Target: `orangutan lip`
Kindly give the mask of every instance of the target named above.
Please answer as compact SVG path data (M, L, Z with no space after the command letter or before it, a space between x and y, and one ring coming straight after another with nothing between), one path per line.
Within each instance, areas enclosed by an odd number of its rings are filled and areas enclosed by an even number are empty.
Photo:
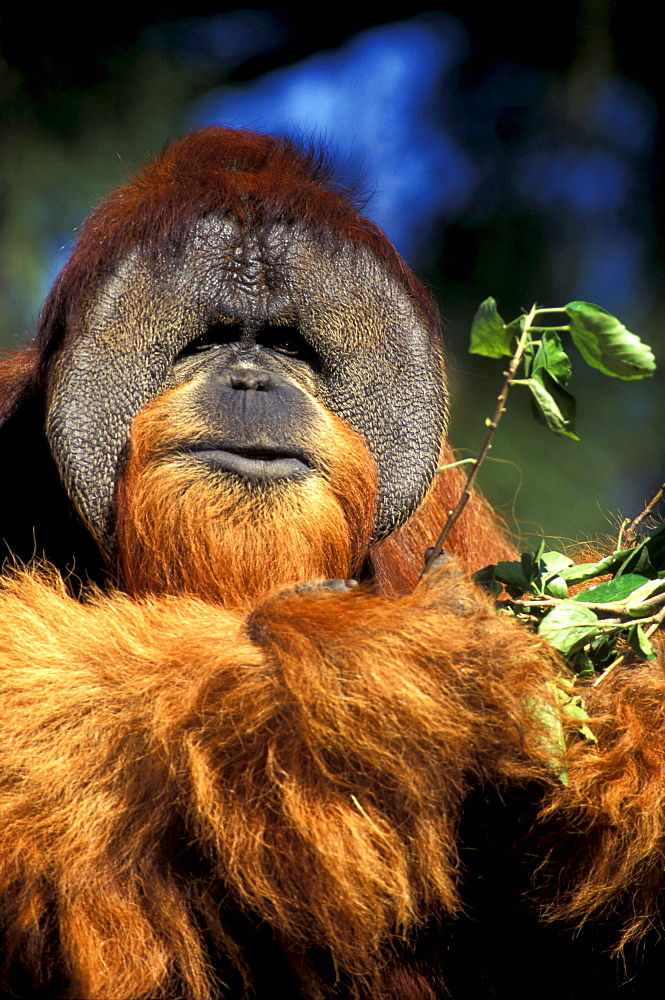
M222 447L203 447L188 450L188 455L198 461L204 462L213 468L237 474L247 479L262 480L289 478L308 475L313 472L311 460L303 452L277 448L265 448L249 446L238 446L226 444Z

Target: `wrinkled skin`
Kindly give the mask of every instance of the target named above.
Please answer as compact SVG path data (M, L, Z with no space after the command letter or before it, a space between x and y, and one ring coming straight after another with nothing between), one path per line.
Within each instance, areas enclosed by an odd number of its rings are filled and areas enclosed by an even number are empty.
M60 473L84 520L104 546L111 544L113 490L125 455L131 423L143 404L207 365L212 385L221 373L272 375L274 388L263 402L264 414L249 418L257 426L230 431L247 449L286 448L302 416L296 387L301 386L366 437L378 469L380 484L375 541L401 525L420 503L436 468L447 416L442 359L402 287L362 248L321 245L296 226L277 225L265 232L244 234L233 220L205 219L197 225L186 246L173 251L168 260L133 251L98 288L56 362L49 400L48 436ZM293 398L277 412L280 379L283 393L288 382L294 385ZM213 411L219 404L211 387L206 405Z

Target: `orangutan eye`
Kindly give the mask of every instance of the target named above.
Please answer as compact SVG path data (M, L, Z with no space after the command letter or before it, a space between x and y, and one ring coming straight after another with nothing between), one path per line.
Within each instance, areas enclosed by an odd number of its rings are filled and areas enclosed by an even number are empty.
M293 327L280 327L273 326L264 328L256 334L256 343L269 350L306 363L311 366L316 366L319 360L316 352L309 342L303 337L299 330Z
M187 344L179 354L178 359L202 353L223 346L240 341L242 333L241 328L234 324L214 323L205 332Z
M281 338L276 338L272 345L273 349L284 353L293 355L298 353L298 344L295 338L283 337Z
M178 354L176 362L193 358L221 348L237 345L244 350L251 350L253 345L267 351L316 367L320 365L318 354L297 328L289 326L266 326L258 330L252 338L240 325L217 322L212 324L201 334L189 342Z
M257 342L267 348L290 356L299 357L308 346L298 331L288 327L270 327L261 330L257 336Z

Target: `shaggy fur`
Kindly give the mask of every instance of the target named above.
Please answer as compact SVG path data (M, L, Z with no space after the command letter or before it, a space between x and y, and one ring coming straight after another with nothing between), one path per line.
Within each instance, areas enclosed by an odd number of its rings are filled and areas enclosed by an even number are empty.
M24 575L7 582L1 601L4 718L0 815L5 844L0 878L7 961L29 971L37 987L47 988L55 969L69 997L110 998L229 995L215 979L216 955L243 968L243 958L220 902L269 923L293 966L299 970L307 954L326 953L353 996L371 996L395 941L411 938L431 914L456 911L456 823L470 785L546 779L541 725L526 706L531 698L544 702L557 665L538 641L497 618L473 591L473 614L459 617L460 581L445 567L413 596L394 601L361 592L277 593L259 602L249 618L193 597L136 599L120 594L93 597L83 606L67 596L58 580ZM296 973L305 996L318 996L315 971Z
M187 401L196 384L190 382L148 406L134 424L130 459L120 488L119 533L123 578L134 595L91 593L83 605L68 597L60 580L37 574L8 578L0 603L3 706L8 721L2 746L0 820L7 845L0 876L8 968L31 975L34 987L93 998L232 996L218 976L238 968L250 988L254 971L229 913L241 913L272 929L299 992L313 998L336 980L350 996L433 996L427 977L390 963L391 952L434 916L458 911L456 828L470 786L552 781L540 715L529 706L549 704L558 662L541 642L496 616L482 595L462 580L451 562L426 578L411 596L394 599L356 590L282 588L318 574L348 576L363 559L372 523L375 474L363 442L335 418L321 411L323 473L265 496L259 505L231 488L210 494L212 479L173 456L173 441L197 429Z
M614 945L659 918L665 842L665 686L661 663L623 667L587 696L598 747L571 735L568 761L556 749L561 664L547 645L495 611L449 560L418 583L424 556L458 496L462 477L456 468L438 474L419 510L391 536L372 547L378 475L363 439L306 392L306 451L317 459L309 476L261 485L205 469L178 450L206 437L195 374L147 405L134 421L125 469L116 485L116 550L109 566L74 515L43 435L53 366L97 284L137 245L156 254L175 248L208 212L266 223L294 218L325 240L367 248L399 279L436 344L438 328L433 301L380 232L334 187L321 163L282 140L212 128L180 141L94 212L44 309L36 345L0 362L0 442L6 469L21 469L21 486L3 529L27 562L35 540L58 566L6 571L0 584L0 696L4 714L0 753L0 927L3 987L22 997L42 998L236 1000L434 1000L529 995L562 999L593 995L602 959L597 941L568 967L560 952L569 930L604 918ZM451 533L447 545L465 570L514 555L485 501L474 497ZM72 565L105 584L103 591L66 576ZM559 923L551 952L537 908ZM538 956L537 983L527 967L525 952ZM456 971L455 934L466 939Z
M422 505L405 525L374 547L369 553L374 581L381 592L395 596L409 593L417 583L423 569L423 552L434 544L451 511L455 506L465 485L466 477L459 469L447 467L456 460L451 447L445 442L440 461L441 469ZM481 495L474 492L446 540L446 551L455 556L460 567L469 573L473 573L487 565L503 560L516 559L516 553L504 526Z
M610 944L617 948L636 941L650 925L661 927L665 857L665 675L661 658L649 664L631 664L616 671L596 688L583 691L598 747L574 740L569 750L570 788L553 796L544 810L543 842L552 841L556 876L550 876L546 898L551 898L550 917L579 925L591 918L609 920L616 929Z
M190 447L211 433L192 401L199 387L196 378L165 394L134 421L129 461L118 488L118 546L121 577L132 593L195 593L228 606L246 606L273 587L309 580L355 577L359 574L373 529L377 486L374 463L361 437L311 398L319 417L319 426L314 429L320 467L316 474L265 486L251 486L230 475L205 475L188 456L178 452L178 444L185 439ZM306 448L308 440L294 442Z

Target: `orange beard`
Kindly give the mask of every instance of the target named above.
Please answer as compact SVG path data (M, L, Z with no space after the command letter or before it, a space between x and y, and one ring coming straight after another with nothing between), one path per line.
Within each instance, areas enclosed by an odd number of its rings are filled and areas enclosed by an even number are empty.
M185 439L190 443L210 432L187 402L188 384L151 403L136 419L132 428L130 457L118 489L117 547L120 579L130 593L194 594L229 607L245 608L271 589L314 579L348 578L359 572L373 529L377 490L374 462L360 436L332 414L320 409L320 427L315 430L320 467L313 475L264 485L249 484L231 474L202 468L190 458L175 454L174 443Z

